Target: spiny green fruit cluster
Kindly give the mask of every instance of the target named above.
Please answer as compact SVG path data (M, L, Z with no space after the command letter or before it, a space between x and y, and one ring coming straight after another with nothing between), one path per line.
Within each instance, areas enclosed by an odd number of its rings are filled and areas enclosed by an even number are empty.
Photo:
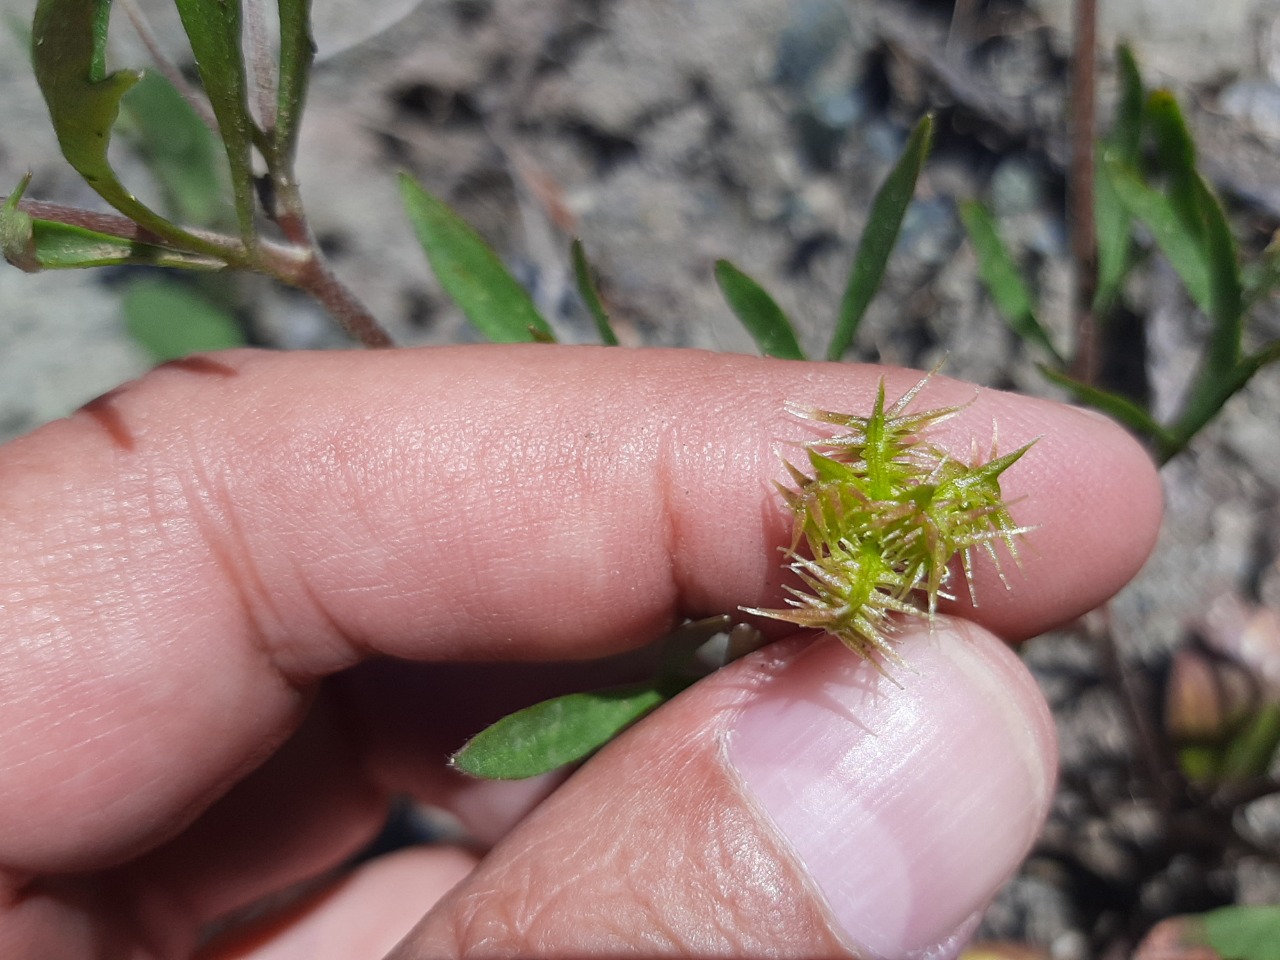
M1001 541L1016 563L1018 538L1028 531L1014 522L1001 492L999 477L1025 453L1031 444L999 457L993 448L985 460L966 465L924 437L927 429L964 409L958 406L908 414L907 408L928 381L927 376L886 410L883 378L870 417L791 407L791 412L805 419L834 426L839 433L804 444L812 474L786 462L794 487L778 486L794 517L794 534L786 559L808 590L789 587L788 609L746 611L835 634L854 652L872 661L876 652L898 661L890 643L896 625L895 614L932 618L939 599L954 599L948 588L955 574L950 563L958 553L971 598L974 549L984 549L1000 567L995 545Z

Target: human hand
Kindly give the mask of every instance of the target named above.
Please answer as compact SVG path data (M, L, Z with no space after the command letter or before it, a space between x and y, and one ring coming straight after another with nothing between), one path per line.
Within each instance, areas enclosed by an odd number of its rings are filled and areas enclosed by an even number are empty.
M0 957L73 959L105 957L374 958L399 941L393 957L481 955L949 956L1035 839L1051 797L1055 752L1051 720L1033 681L1004 645L1073 618L1116 592L1147 556L1159 522L1160 492L1151 463L1118 428L1076 409L988 390L931 436L963 456L998 423L1002 450L1043 437L1002 482L1018 522L1033 526L1008 592L985 563L975 574L980 606L903 636L897 686L831 640L784 639L708 678L621 736L526 816L538 786L467 782L444 767L444 757L487 720L539 697L540 661L594 658L636 649L687 617L779 604L789 520L773 489L779 443L799 436L782 402L868 410L882 372L891 398L915 383L916 373L848 365L795 364L702 353L534 346L311 354L234 353L173 363L2 449L0 470ZM253 927L199 946L215 919L341 865L379 829L390 797L404 792L456 812L492 850L414 849L372 862ZM937 376L919 401L921 409L971 400L975 388Z

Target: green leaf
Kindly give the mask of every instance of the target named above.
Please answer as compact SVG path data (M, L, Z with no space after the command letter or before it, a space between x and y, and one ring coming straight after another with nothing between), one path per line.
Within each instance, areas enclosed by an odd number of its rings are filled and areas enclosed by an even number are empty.
M827 354L828 360L839 360L851 344L864 314L881 283L890 254L896 242L906 210L913 197L918 177L930 148L933 120L927 114L915 126L901 156L874 197L866 227L860 240L840 307L835 330Z
M511 275L491 248L476 231L443 202L433 196L405 173L399 177L403 201L416 234L441 285L484 336L495 342L530 342L535 340L534 331L549 337L553 335L550 327L538 311L529 295Z
M1210 272L1210 314L1213 321L1213 328L1206 355L1206 372L1215 377L1223 376L1235 367L1241 356L1244 320L1244 308L1238 249L1221 202L1202 175L1196 173L1193 186L1198 210L1204 227L1204 241Z
M1169 197L1143 183L1133 170L1108 158L1106 162L1108 176L1118 197L1132 216L1144 223L1158 246L1178 274L1189 295L1206 314L1212 315L1212 267L1199 230L1188 226Z
M1155 143L1159 169L1171 178L1175 191L1183 194L1178 201L1180 208L1184 209L1188 220L1196 220L1195 202L1189 191L1196 172L1196 151L1194 141L1175 96L1168 90L1155 90L1147 98L1143 125L1151 131Z
M786 315L767 291L754 280L727 260L716 261L714 270L717 282L726 300L740 321L754 339L764 355L785 359L798 360L806 359L798 343L792 326Z
M662 704L669 696L651 684L640 684L604 690L571 694L545 701L506 716L474 737L450 760L453 767L473 776L489 779L521 779L535 776L584 759L626 728Z
M176 359L195 353L225 349L245 345L244 335L232 316L200 295L187 284L160 278L150 278L135 281L129 285L122 300L127 331L160 362Z
M1117 100L1114 124L1107 141L1118 161L1135 165L1140 157L1143 111L1145 95L1143 83L1139 68L1132 50L1126 43L1117 47L1117 69L1119 76L1119 95Z
M223 260L192 252L117 237L74 225L36 218L33 222L34 253L40 269L61 269L129 265L144 265L201 270L219 270L227 266Z
M959 213L978 258L979 272L998 309L1017 335L1026 342L1044 350L1058 367L1065 367L1065 360L1054 346L1047 332L1036 317L1032 296L1008 249L1000 237L993 218L982 205L973 200L960 204Z
M1077 400L1105 413L1162 449L1173 441L1167 431L1155 421L1149 413L1130 399L1075 380L1059 370L1042 365L1038 368L1046 378L1071 392Z
M592 277L581 240L576 238L571 243L571 256L576 285L580 296L594 319L602 343L614 347L619 343Z
M193 249L209 251L209 247L146 207L120 183L106 156L122 96L139 80L140 72L132 71L105 72L105 45L111 0L38 0L32 30L32 51L34 72L47 105L61 151L69 163L104 200L142 226L162 237L181 240Z
M255 242L254 214L255 194L251 156L255 127L249 110L246 79L242 48L241 0L176 0L176 4L195 57L202 83L217 120L229 166L242 239L251 248Z
M278 0L281 35L279 84L276 122L272 137L277 158L287 164L291 162L296 151L297 137L316 47L310 29L310 16L311 0Z
M1107 164L1107 159L1136 169L1140 156L1144 102L1143 84L1132 50L1122 43L1117 49L1117 65L1120 81L1120 88L1112 130L1100 144L1095 169L1095 219L1098 254L1098 283L1093 307L1096 313L1105 314L1117 295L1129 266L1132 246L1131 217L1118 195Z
M1214 910L1202 915L1209 944L1225 960L1280 960L1280 906L1233 906Z
M1106 153L1100 150L1095 168L1095 221L1097 242L1098 280L1094 303L1094 313L1104 314L1117 295L1129 266L1132 243L1130 214L1117 193L1105 160Z
M22 209L19 203L31 179L29 173L0 206L0 254L13 265L29 272L51 269L83 268L112 265L141 264L201 269L220 269L226 265L223 260L187 251L111 234L75 224L33 216ZM133 227L127 220L120 223Z
M1243 728L1233 736L1222 758L1218 774L1223 779L1242 780L1266 774L1280 744L1280 704L1269 703L1258 709Z
M139 152L143 154L163 193L164 204L176 220L205 227L218 227L233 221L230 206L223 191L228 184L227 169L215 137L184 97L160 74L147 72L122 101L123 114L130 122Z

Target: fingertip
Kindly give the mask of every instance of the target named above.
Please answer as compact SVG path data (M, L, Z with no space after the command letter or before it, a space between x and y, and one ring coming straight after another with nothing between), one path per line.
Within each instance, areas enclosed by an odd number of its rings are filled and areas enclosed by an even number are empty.
M833 640L786 640L707 679L656 712L593 759L512 833L415 932L405 951L463 954L477 945L521 955L595 955L641 949L648 955L943 956L957 950L983 908L1031 847L1051 800L1056 755L1052 721L1033 681L1006 647L980 628L940 618L935 628L903 636L900 649L907 665L887 677Z
M742 709L729 739L729 757L752 799L782 835L804 871L821 892L834 924L862 956L930 955L966 934L972 921L1016 867L1031 846L1046 816L1055 779L1056 745L1052 720L1033 680L1006 646L976 625L940 618L933 626L903 634L895 646L905 663L889 667L887 677L828 637L800 653Z

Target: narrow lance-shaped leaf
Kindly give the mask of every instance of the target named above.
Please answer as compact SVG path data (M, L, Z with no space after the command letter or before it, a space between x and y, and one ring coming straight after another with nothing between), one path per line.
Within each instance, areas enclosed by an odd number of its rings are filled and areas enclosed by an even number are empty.
M1142 117L1145 94L1141 73L1132 50L1126 43L1117 47L1117 67L1120 83L1114 126L1106 141L1113 147L1118 160L1132 164L1139 160L1142 131Z
M291 163L295 152L302 110L305 100L315 48L310 29L310 16L311 0L278 0L281 36L280 49L280 64L276 126L272 132L273 146L279 161Z
M1193 184L1198 210L1204 225L1204 246L1210 272L1210 302L1213 327L1205 358L1205 375L1217 377L1227 374L1237 363L1241 354L1244 319L1244 308L1238 249L1221 202L1202 175L1197 172Z
M231 254L215 243L192 235L148 208L121 184L108 159L108 147L123 95L141 76L137 71L105 72L105 47L111 0L39 0L33 20L32 37L33 67L64 157L95 191L114 208L157 235L198 252Z
M1047 332L1037 319L1031 294L1012 256L1001 239L991 216L981 204L972 201L961 204L959 210L962 221L977 254L980 274L995 304L1010 326L1024 341L1044 350L1058 367L1065 367L1065 360L1054 346Z
M1187 233L1201 244L1209 278L1209 297L1206 311L1214 321L1214 332L1208 353L1206 369L1216 375L1228 371L1238 359L1242 317L1242 301L1238 254L1221 203L1196 167L1195 144L1177 100L1168 90L1152 92L1147 102L1147 121L1154 134L1161 168L1169 179L1168 193L1171 205Z
M1135 169L1140 157L1144 96L1143 83L1131 48L1122 44L1116 49L1120 88L1112 130L1099 147L1098 161L1095 165L1095 217L1098 253L1098 280L1094 310L1104 313L1117 294L1129 264L1132 243L1130 214L1117 194L1107 160Z
M242 238L248 247L255 244L254 212L255 196L251 156L255 126L249 111L246 77L242 49L242 13L240 0L176 0L176 4L193 51L204 88L214 112L228 161Z
M406 174L400 174L400 186L407 213L440 284L482 334L494 342L527 342L536 340L535 331L545 339L553 336L550 326L538 311L529 295L508 271L489 245L447 205L433 196Z
M1109 159L1106 163L1108 176L1117 196L1132 216L1146 225L1156 243L1178 275L1190 296L1205 313L1212 315L1212 272L1206 248L1199 232L1188 228L1169 197L1143 183L1132 169Z
M834 333L827 354L829 360L839 360L851 344L867 308L880 286L889 257L896 242L906 210L914 195L917 180L930 148L933 120L927 115L916 124L901 156L874 197L867 224L861 237L841 304Z
M1095 169L1095 224L1097 244L1097 266L1098 280L1094 303L1094 312L1105 312L1116 296L1128 268L1132 243L1130 214L1117 193L1106 162L1106 146L1100 148Z
M37 219L33 221L34 254L40 269L60 269L131 265L141 265L200 270L217 270L225 268L225 261L198 253L115 237L73 225Z
M610 346L617 346L619 342L592 278L590 269L581 240L576 238L571 243L571 257L576 284L580 296L592 316L603 344Z
M571 694L542 702L504 717L478 734L452 757L451 765L462 772L488 779L521 779L538 775L586 758L626 728L662 704L670 696L651 683L613 689Z
M1174 94L1167 90L1155 90L1147 98L1144 127L1150 130L1154 139L1159 170L1169 178L1169 195L1173 208L1188 230L1198 237L1203 237L1203 220L1195 188L1197 176L1195 144Z
M715 277L724 297L740 321L754 339L764 355L783 359L802 360L806 358L798 343L792 326L785 313L762 286L727 260L721 259L715 263Z

